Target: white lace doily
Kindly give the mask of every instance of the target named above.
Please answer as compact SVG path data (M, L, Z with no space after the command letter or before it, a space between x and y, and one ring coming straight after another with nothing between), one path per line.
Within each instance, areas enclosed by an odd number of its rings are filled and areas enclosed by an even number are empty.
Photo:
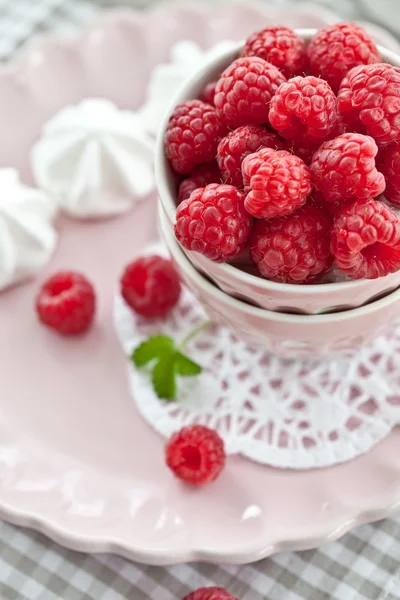
M316 361L284 360L248 347L225 328L212 326L203 330L189 345L185 351L205 368L199 377L179 379L178 401L170 403L161 401L152 389L148 372L129 365L129 377L131 393L142 416L161 435L167 437L185 425L196 422L215 428L224 439L228 454L239 453L255 461L277 467L300 469L327 466L346 461L366 452L389 433L400 421L400 327L398 324L353 357ZM179 304L166 319L150 322L136 316L118 295L115 299L114 314L117 333L127 356L146 337L160 333L169 335L177 341L181 340L194 328L207 318L199 302L185 289Z

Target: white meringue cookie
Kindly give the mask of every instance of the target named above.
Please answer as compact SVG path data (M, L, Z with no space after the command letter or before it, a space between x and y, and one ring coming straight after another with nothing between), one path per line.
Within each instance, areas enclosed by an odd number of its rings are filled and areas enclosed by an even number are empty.
M13 169L0 169L0 291L33 275L48 262L56 246L57 234L51 223L56 211L55 203L46 193L34 188L28 187L20 182L18 172Z
M180 86L204 64L222 52L232 49L236 46L235 42L227 40L222 40L205 52L200 46L193 41L183 40L174 44L170 53L170 61L158 65L152 70L146 96L146 100L138 112L142 118L143 125L152 135L157 135L160 126L164 117Z
M72 216L80 218L105 217L119 214L129 210L138 199L147 195L155 188L152 163L153 157L153 141L144 130L139 115L132 112L120 110L108 100L94 98L85 100L75 106L69 106L59 112L45 125L42 137L33 148L31 158L33 171L37 184L55 197L63 210Z

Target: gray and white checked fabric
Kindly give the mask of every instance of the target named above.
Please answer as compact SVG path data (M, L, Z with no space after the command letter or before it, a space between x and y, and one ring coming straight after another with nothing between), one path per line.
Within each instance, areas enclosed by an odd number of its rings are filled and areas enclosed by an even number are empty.
M180 565L167 568L141 566L112 555L86 555L63 548L38 533L20 529L0 521L0 600L179 600L196 587L217 585L225 587L241 600L400 600L400 516L374 524L361 526L337 542L330 543L318 550L296 553L285 553L248 566L218 566L202 564ZM102 7L123 4L144 7L159 0L96 0L0 0L0 59L6 60L35 33L46 31L68 32L76 30L91 19ZM337 11L342 0L320 0L325 4L331 3ZM351 12L357 9L359 0L352 0Z
M318 550L295 553L284 553L248 566L218 566L202 564L179 565L167 568L141 566L112 555L89 556L62 548L40 534L15 528L7 524L0 524L0 599L5 600L165 600L179 600L196 587L216 585L225 587L242 600L400 600L399 562L400 558L400 517L360 527L337 542L329 544Z

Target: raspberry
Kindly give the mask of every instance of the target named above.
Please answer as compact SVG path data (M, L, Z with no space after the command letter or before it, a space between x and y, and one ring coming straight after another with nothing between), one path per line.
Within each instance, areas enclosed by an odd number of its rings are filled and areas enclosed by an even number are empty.
M346 133L330 141L324 143L314 155L310 167L314 185L322 192L326 200L343 203L354 198L361 198L374 197L382 193L385 188L384 176L376 170L375 159L378 149L372 137L354 133Z
M311 191L311 177L309 169L300 158L284 150L276 151L269 148L265 148L246 157L242 165L242 170L246 193L245 208L250 214L257 218L272 218L289 214L305 203L306 198Z
M331 218L329 213L320 208L316 208L306 205L287 217L266 221L258 221L252 238L250 251L252 259L258 268L262 276L271 280L283 283L303 284L312 283L317 280L319 276L328 271L333 262L329 241L329 232L331 225Z
M250 126L242 126L231 132L224 138L220 141L217 152L217 161L224 181L239 188L243 188L243 179L241 169L243 159L250 154L255 152L264 147L276 149L283 149L284 145L277 135L268 131L262 126L248 125Z
M232 595L223 588L217 587L209 587L207 588L201 588L191 593L183 598L183 600L239 600Z
M73 335L85 332L93 322L96 303L95 293L92 285L84 275L70 271L61 271L51 276L42 286L36 300L36 308L40 321L47 326L64 335Z
M369 199L355 201L344 206L335 217L334 224L331 233L331 248L340 269L352 279L374 279L398 271L400 267L400 219L389 207L378 201Z
M341 84L338 96L338 109L344 122L348 127L361 133L366 133L375 139L379 148L400 139L400 69L383 63L357 66L350 71Z
M340 84L350 69L359 65L365 65L378 62L380 58L379 52L373 40L362 27L353 23L340 23L319 30L312 40L308 48L308 55L311 73L316 76L320 76L327 81L336 93L339 88Z
M241 125L258 124L267 123L268 117L270 100L278 88L286 79L276 67L260 58L254 57L244 57L236 60L223 72L217 84L214 102L220 117L230 128L235 128Z
M386 184L385 195L386 199L390 201L394 205L399 208L400 204L400 146L397 144L393 144L383 149L378 155L377 160L377 166L380 172L384 175Z
M184 200L178 207L176 216L175 235L178 240L186 249L198 252L217 262L225 262L239 256L245 249L252 227L252 218L246 211L244 207L244 194L232 186L224 184L210 184L204 188L198 189L193 192L188 200Z
M332 140L333 139L345 133L353 133L343 121L341 116L338 112L337 114L337 118L335 126L326 141Z
M242 56L255 56L264 59L275 66L288 78L296 75L301 74L305 71L307 60L306 47L304 42L292 29L282 26L268 27L250 36L246 42L243 51Z
M215 90L217 82L217 80L208 83L204 89L200 97L200 100L204 102L214 106L214 102Z
M220 474L225 464L225 457L224 444L217 432L204 426L198 425L194 425L185 427L173 435L168 442L165 449L166 462L168 466L178 478L188 483L199 485L207 484L215 480Z
M293 139L289 145L289 150L298 156L309 166L315 153L319 148L322 142L314 142L304 136L301 138ZM338 117L334 128L329 135L326 141L333 139L344 133L345 133L345 128L341 120Z
M179 299L181 291L181 286L178 274L170 261L158 256L154 255L139 258L128 264L124 271L120 281L121 294L124 299L131 308L140 315L146 318L159 318L164 316L175 306Z
M336 97L329 85L324 81L312 76L302 77L298 76L290 80L279 87L270 104L269 121L282 137L291 140L295 139L304 141L302 145L317 144L326 139L335 130L337 119L337 104Z
M223 588L217 587L209 587L207 588L201 588L191 593L183 598L183 600L239 600L232 595Z
M218 143L226 132L226 127L222 124L214 107L198 100L193 100L177 106L170 118L164 138L166 156L175 171L182 174L189 173L195 165L215 159Z
M324 212L329 214L332 218L341 207L341 205L337 203L327 201L321 192L314 190L308 198L306 204Z
M293 140L289 144L289 150L298 156L309 166L315 153L319 148L322 142L314 142L304 136ZM347 131L341 119L337 118L335 126L325 141L332 140Z
M221 179L221 174L216 163L210 163L202 164L194 168L194 169L187 178L182 181L179 187L178 198L178 203L190 197L191 194L195 189L202 188L211 183L220 183Z
M310 165L312 160L313 156L321 144L312 144L309 140L305 141L304 139L300 141L298 140L292 140L288 145L288 150L292 153L297 156L308 166Z

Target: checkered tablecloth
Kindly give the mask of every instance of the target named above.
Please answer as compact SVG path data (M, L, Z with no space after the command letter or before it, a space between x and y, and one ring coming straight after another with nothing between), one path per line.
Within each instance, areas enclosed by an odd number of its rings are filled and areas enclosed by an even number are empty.
M357 528L339 541L327 545L319 550L295 553L284 553L249 566L216 566L204 564L181 565L165 568L142 566L112 555L85 555L65 549L36 532L20 529L0 521L0 600L178 600L197 587L216 585L225 587L242 600L400 600L400 521L400 517ZM103 6L114 5L112 0L0 0L0 59L7 59L29 38L35 33L48 30L63 32L76 30L91 19ZM359 0L319 0L327 4L332 3L338 11L342 1L348 17L360 7ZM123 0L115 3L146 6L158 0ZM284 0L271 0L277 3Z

